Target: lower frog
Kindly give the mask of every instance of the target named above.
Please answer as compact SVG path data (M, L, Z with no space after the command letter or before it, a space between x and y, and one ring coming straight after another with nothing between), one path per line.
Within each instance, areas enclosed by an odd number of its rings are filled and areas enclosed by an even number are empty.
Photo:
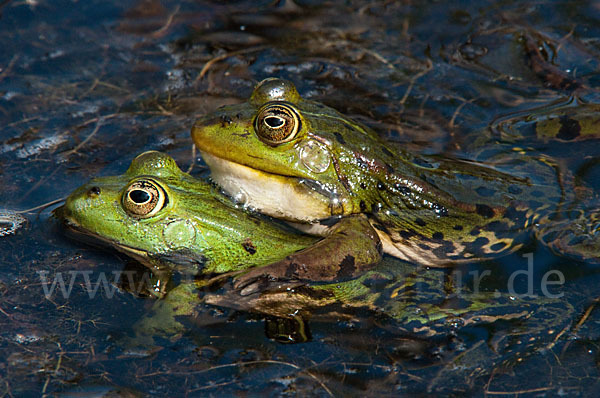
M395 321L403 330L428 336L462 325L520 318L530 321L540 313L539 319L565 319L559 316L548 316L555 310L569 311L567 305L551 298L517 298L495 292L479 292L460 287L452 287L445 270L419 268L390 257L358 278L340 283L287 283L264 290L241 291L236 290L200 295L197 289L217 280L223 284L226 279L221 274L235 276L246 269L266 267L286 256L292 256L315 245L317 238L307 236L247 212L235 205L212 186L181 171L171 157L157 152L147 152L134 159L126 173L120 176L95 178L72 193L55 213L69 228L108 244L142 262L158 273L167 273L174 270L203 277L190 279L165 294L164 299L157 301L153 308L154 316L143 318L138 325L138 332L147 335L158 333L177 333L182 327L176 317L182 315L192 315L200 303L259 312L276 317L301 320L318 308L332 308L326 313L337 318L345 316L334 309L344 309L347 317L353 317L354 312L346 310L360 308L379 313Z
M239 271L255 266L271 263L315 243L315 238L291 232L273 225L264 218L241 211L213 186L181 171L171 157L155 151L142 153L134 159L125 174L119 176L95 178L69 195L64 205L56 210L55 214L64 222L68 230L107 244L148 266L158 273L175 270L190 274L216 274Z
M364 262L363 249L376 247L395 257L429 266L439 266L500 256L512 252L522 245L534 230L573 198L573 189L551 158L540 155L534 158L523 155L519 149L491 152L484 163L470 160L415 154L384 141L373 131L320 103L303 99L291 82L271 77L258 84L248 102L224 107L196 121L192 131L194 141L211 170L213 180L234 198L263 213L291 222L302 230L327 237L313 250L320 251L341 239L350 231L356 244L351 251L332 259L324 258L311 263L290 258L267 267L253 270L240 279L240 286L265 278L306 280L319 275L319 280L333 281L359 275L372 267L373 262ZM584 258L600 259L600 242L586 242ZM578 252L578 246L574 244L569 252ZM306 256L313 261L317 256Z

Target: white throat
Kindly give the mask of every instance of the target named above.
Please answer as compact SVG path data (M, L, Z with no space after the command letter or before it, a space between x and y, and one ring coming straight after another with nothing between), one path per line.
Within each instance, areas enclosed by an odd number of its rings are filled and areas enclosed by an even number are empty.
M220 158L206 152L201 151L202 157L211 170L211 178L239 203L271 216L291 221L309 223L332 216L328 199L311 189L299 184L294 177L287 177L264 172Z

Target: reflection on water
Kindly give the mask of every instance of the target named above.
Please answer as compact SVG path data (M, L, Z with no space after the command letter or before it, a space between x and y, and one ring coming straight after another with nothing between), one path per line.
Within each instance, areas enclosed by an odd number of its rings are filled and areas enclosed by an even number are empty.
M112 275L126 264L126 258L66 240L47 210L28 211L26 224L12 211L27 210L63 197L95 175L120 175L138 153L151 149L169 152L184 169L194 163L193 174L206 175L200 159L192 153L189 130L195 118L220 106L245 100L256 82L271 75L293 80L303 96L319 100L375 128L380 134L416 152L465 154L467 143L504 141L557 159L556 166L573 172L579 206L597 209L596 193L599 186L596 116L599 61L600 9L595 2L572 1L506 2L371 1L360 2L268 1L255 2L167 1L36 1L0 3L0 241L0 307L3 392L15 396L36 396L64 391L108 394L109 390L125 396L178 394L293 393L322 395L438 392L590 395L598 390L597 270L593 265L561 258L535 243L497 261L457 269L466 288L505 294L512 274L529 268L525 253L533 253L533 272L514 279L516 293L526 292L531 279L534 294L541 295L544 275L553 270L565 277L553 293L565 293L558 301L537 303L536 312L547 319L482 314L476 323L464 324L464 317L448 318L444 328L426 332L380 314L339 304L315 310L311 320L285 320L209 304L179 308L179 314L152 298L152 278L145 293L133 295L127 285L91 296L88 287L106 274L106 289L114 288ZM57 275L79 275L55 286L71 293L45 296L40 271L52 282ZM428 289L412 290L422 307L432 303L424 292L440 293L444 288ZM217 286L200 292L222 298L223 289ZM465 303L455 297L446 301L447 309ZM447 293L452 291L451 279L441 279ZM512 307L509 315L521 312L525 304ZM178 298L192 297L182 288ZM569 221L564 212L555 222ZM284 340L307 342L283 345ZM453 272L435 271L442 277Z

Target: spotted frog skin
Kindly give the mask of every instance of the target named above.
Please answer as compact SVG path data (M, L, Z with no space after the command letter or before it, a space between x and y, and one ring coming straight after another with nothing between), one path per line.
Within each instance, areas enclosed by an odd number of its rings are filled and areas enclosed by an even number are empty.
M553 160L542 155L531 157L518 148L493 148L480 156L486 162L413 154L380 139L375 132L322 104L301 98L293 84L285 80L270 78L258 84L248 102L224 107L196 121L192 129L193 140L211 170L213 180L237 200L266 214L291 222L307 232L328 236L321 243L322 248L329 239L336 239L341 225L352 222L355 242L374 240L381 251L401 259L430 266L445 266L452 263L478 260L510 253L520 247L536 226L541 225L565 203L571 200L573 189L559 172ZM337 280L341 275L359 275L372 265L360 263L358 252L365 244L357 244L355 251L344 254L343 261L323 272L311 272L322 280ZM275 268L262 268L247 275L247 279L263 277L303 279L303 271L319 265L290 261Z
M262 218L240 210L213 186L206 182L192 177L179 169L172 157L158 152L153 151L143 153L134 159L125 174L119 176L95 178L73 192L55 213L70 229L106 243L158 271L169 271L173 269L190 274L208 274L240 271L255 266L271 263L315 243L316 239L281 228Z
M456 324L488 323L503 319L560 319L554 312L571 311L556 300L541 298L516 300L507 295L493 292L470 292L464 287L450 288L445 271L418 268L389 257L359 277L348 281L327 284L290 282L266 289L244 287L223 292L199 295L197 288L228 279L221 274L238 277L245 270L272 266L285 257L293 258L297 256L312 264L319 262L302 256L306 247L311 254L314 246L319 244L318 238L300 234L285 226L250 213L235 205L210 184L182 172L170 156L152 151L137 156L123 175L95 178L73 192L55 213L71 230L108 244L149 266L161 279L160 286L166 286L173 270L197 276L192 283L183 283L171 290L156 294L164 299L154 303L152 316L142 318L136 326L136 345L159 333L173 334L181 331L182 325L176 317L193 315L199 303L259 312L277 317L294 319L303 325L302 319L310 315L314 309L323 307L332 308L330 314L336 318L354 315L337 312L335 308L360 308L377 312L397 321L408 331L429 336L455 328ZM339 252L346 252L356 244L349 238L349 245L340 247ZM318 250L319 257L335 258L335 254L330 255Z

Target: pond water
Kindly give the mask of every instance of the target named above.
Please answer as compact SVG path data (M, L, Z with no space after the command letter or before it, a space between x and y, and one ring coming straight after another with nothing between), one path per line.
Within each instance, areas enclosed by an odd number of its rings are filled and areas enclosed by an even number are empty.
M0 2L0 273L0 394L4 396L130 396L267 394L272 395L422 395L435 392L455 396L595 396L599 393L600 315L596 305L600 292L600 275L593 261L577 261L556 255L534 241L507 257L454 269L470 287L485 270L491 276L482 280L481 290L544 296L543 277L552 270L563 278L550 291L558 299L517 301L512 313L534 307L533 316L512 319L505 313L485 314L474 325L450 323L428 334L379 313L336 306L322 309L301 322L223 306L199 305L193 317L181 317L179 330L157 330L146 345L130 344L143 323L157 313L157 299L112 282L124 270L143 274L143 269L122 255L69 240L50 213L57 206L38 207L62 199L93 176L122 174L136 154L153 149L169 153L184 170L193 165L192 174L203 177L209 173L193 150L189 132L195 119L223 105L245 101L258 81L274 75L293 81L302 95L334 107L408 149L429 154L464 155L466 145L482 134L557 158L557 167L573 172L575 180L590 191L600 189L600 147L594 130L586 140L566 129L561 139L535 137L538 125L580 112L593 115L599 102L600 4L590 1L253 1L129 1L8 0ZM108 275L107 284L90 293L100 275ZM282 341L285 334L303 334L291 345ZM425 303L429 296L416 291L415 301ZM450 271L430 271L443 279Z

